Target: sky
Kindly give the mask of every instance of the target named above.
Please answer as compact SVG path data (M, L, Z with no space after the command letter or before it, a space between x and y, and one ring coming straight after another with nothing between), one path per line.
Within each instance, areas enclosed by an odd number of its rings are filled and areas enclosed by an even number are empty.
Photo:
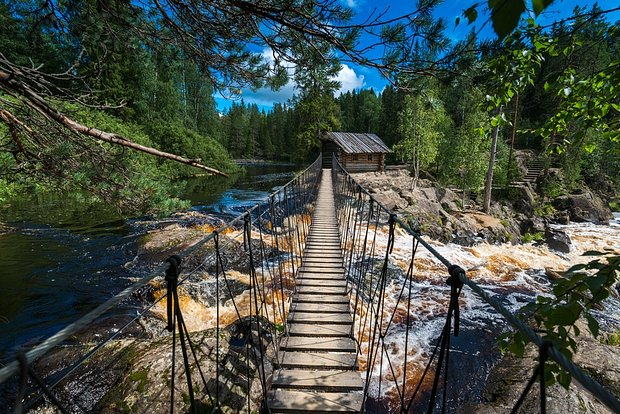
M475 0L445 0L435 11L433 16L444 18L447 22L445 35L455 42L463 39L474 27L479 33L479 37L491 39L496 37L491 25L488 14L483 14L487 0L481 0L477 1L482 5L478 7L479 14L478 18L471 27L462 15L463 11L478 2ZM340 89L336 92L336 96L348 91L371 88L379 92L387 85L387 81L374 69L362 67L351 63L343 64L336 79L341 83ZM261 88L257 90L243 89L239 99L243 99L246 104L257 104L260 110L269 111L276 102L284 103L293 96L296 91L294 81L289 81L285 86L276 91L266 88ZM383 10L388 7L386 16L394 16L406 14L418 2L414 0L383 0L378 7L376 0L340 0L347 6L352 8L358 16L366 16L376 9ZM587 0L556 0L535 20L542 26L570 16L575 6L585 6L589 8L596 2ZM233 100L224 98L219 93L214 95L219 112L225 112L232 104ZM599 0L598 4L605 9L620 7L620 0ZM620 10L609 14L608 19L612 21L620 20ZM272 59L270 50L263 50L264 59ZM455 26L456 17L461 17L459 26ZM529 10L531 8L531 0L527 0Z

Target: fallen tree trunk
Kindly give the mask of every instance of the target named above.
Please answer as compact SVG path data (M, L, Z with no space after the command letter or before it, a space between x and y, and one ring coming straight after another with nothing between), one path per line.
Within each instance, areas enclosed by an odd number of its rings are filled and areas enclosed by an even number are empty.
M198 160L185 158L178 155L162 151L136 143L118 134L108 132L86 126L72 119L51 106L45 99L35 92L30 89L26 84L17 80L7 72L0 70L0 89L13 96L25 98L24 102L47 118L54 121L79 134L102 141L129 148L162 158L168 159L197 168L201 169L213 174L227 177L227 174L213 168L203 165Z

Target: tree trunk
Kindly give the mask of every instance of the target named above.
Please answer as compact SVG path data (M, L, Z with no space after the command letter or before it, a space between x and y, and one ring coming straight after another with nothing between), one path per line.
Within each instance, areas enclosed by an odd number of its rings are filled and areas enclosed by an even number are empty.
M493 182L493 176L495 160L496 156L497 142L499 131L499 125L494 128L492 137L492 141L490 154L489 165L486 178L485 185L485 191L484 198L483 211L488 213L490 209L492 188ZM499 114L501 114L502 109L500 106Z
M44 98L33 91L26 85L11 78L10 74L0 70L0 90L4 90L10 94L16 93L24 97L29 106L47 118L52 120L74 132L82 135L112 144L129 148L159 157L168 159L194 167L202 169L211 173L227 177L227 174L215 169L202 165L199 160L189 159L173 154L165 152L133 142L120 135L85 126L57 110L45 101Z
M511 184L513 179L512 170L512 165L514 149L514 145L517 127L518 108L519 102L519 95L517 92L515 100L515 105L513 117L512 133L511 138L511 143L509 153L507 171L507 185Z

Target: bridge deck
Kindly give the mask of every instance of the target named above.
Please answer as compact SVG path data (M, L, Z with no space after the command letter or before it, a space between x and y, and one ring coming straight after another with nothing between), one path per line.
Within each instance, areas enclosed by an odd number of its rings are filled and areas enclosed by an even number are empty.
M281 338L280 346L279 366L274 375L268 399L269 410L274 413L297 412L337 412L360 413L363 405L361 376L357 371L356 346L352 336L352 321L343 266L343 260L336 218L330 169L326 169L323 173L316 206L298 277L297 292L292 301L288 322L288 335Z

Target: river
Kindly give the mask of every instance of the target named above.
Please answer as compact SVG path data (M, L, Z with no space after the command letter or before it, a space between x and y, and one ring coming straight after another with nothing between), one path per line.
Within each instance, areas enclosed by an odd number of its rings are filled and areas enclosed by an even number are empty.
M480 285L492 296L515 314L525 304L534 300L537 295L550 294L551 284L545 273L545 268L563 271L575 264L588 262L593 258L582 254L587 251L609 249L620 251L620 214L616 213L609 225L596 225L589 223L574 223L553 227L568 235L572 241L571 250L568 254L550 250L546 245L533 243L519 245L503 244L492 245L483 243L470 247L429 241L450 262L459 264L467 271L468 277ZM412 320L408 335L402 318L386 335L385 341L389 346L391 364L396 367L396 378L403 373L399 371L403 364L406 350L411 368L407 372L407 386L410 391L415 386L444 323L449 288L445 283L445 267L423 249L417 252L412 281ZM478 402L487 374L499 356L496 337L507 329L507 322L468 288L464 288L460 299L461 315L461 334L453 339L451 345L457 356L456 370L472 374L453 378L457 392L449 396L450 406L457 407L466 402ZM404 276L411 253L411 240L406 236L397 234L391 258L396 268L401 267L401 276L390 281L386 291L385 313L389 315L396 309L397 314L406 315L406 307L398 298L401 286L408 283ZM601 324L602 331L613 332L620 330L620 291L604 302L604 309L592 311ZM371 385L371 395L376 398L385 398L388 408L378 408L379 412L389 412L397 406L394 383L389 380L375 381ZM387 243L388 235L384 233L379 236L377 251L383 251ZM375 365L374 372L377 378L380 371L389 372L390 366L386 363ZM426 410L424 403L413 411ZM362 356L367 351L363 345ZM361 364L366 364L363 356Z
M13 230L0 235L0 249L3 258L0 273L0 284L2 288L2 306L0 310L0 324L2 328L0 339L0 366L18 349L33 345L48 337L120 291L135 279L137 270L124 266L136 256L136 241L146 231L144 218L123 219L114 209L102 204L91 203L80 197L68 198L52 195L34 197L26 195L0 207L0 221ZM226 220L237 215L267 197L269 193L292 178L294 166L247 166L244 173L225 179L214 177L195 178L182 183L184 187L180 197L192 201L191 209L216 215ZM138 304L128 303L117 309L118 314L135 314Z

